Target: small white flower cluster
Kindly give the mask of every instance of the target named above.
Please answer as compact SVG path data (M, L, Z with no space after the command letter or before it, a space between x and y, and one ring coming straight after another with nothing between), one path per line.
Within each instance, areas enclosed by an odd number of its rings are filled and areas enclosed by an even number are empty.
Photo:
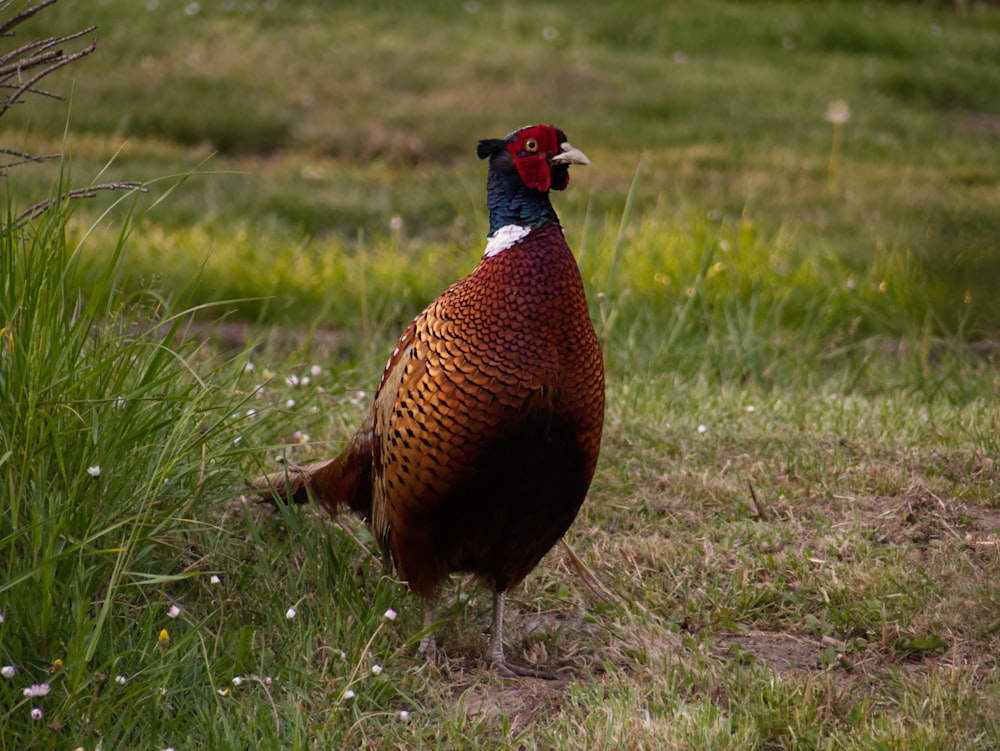
M52 693L52 685L48 683L34 683L22 689L23 698L31 700L42 699ZM12 680L19 674L16 665L2 665L0 669L0 677L7 680ZM165 648L169 647L171 639L166 628L160 630L157 638L158 646ZM171 604L166 611L167 618L176 619L184 612L178 604ZM39 706L31 706L30 717L36 721L43 719L45 711ZM116 674L113 681L119 686L126 686L131 680L129 676L124 674ZM259 678L255 676L249 676L265 687L270 687L273 681L272 677ZM238 688L243 685L246 679L241 675L236 675L231 680L232 686ZM57 658L52 665L51 672L55 673L63 668L63 660ZM230 688L224 687L216 690L219 696L226 697L230 695ZM286 612L286 618L296 618L297 610L291 606ZM210 579L212 584L221 584L222 580L220 576L213 574ZM375 665L371 670L376 675L382 671L381 666ZM395 617L395 611L389 610L385 616L390 619ZM4 622L4 615L0 610L0 623ZM161 691L165 696L167 689L161 686ZM101 747L97 746L94 751L101 751ZM345 659L347 654L341 653ZM171 751L169 746L165 751Z
M23 692L24 697L29 698L37 698L47 696L51 690L51 686L45 682L41 684L34 684L24 689Z
M30 685L24 688L22 692L23 696L27 699L38 699L46 697L51 691L51 685L47 683L40 683ZM13 665L5 665L0 668L0 676L7 680L12 680L18 673L17 668ZM33 706L30 711L30 715L33 720L40 720L44 715L43 710L37 706ZM52 668L53 672L57 671L62 668L63 663L61 659L56 659L53 663ZM0 612L0 623L4 621L2 612Z
M377 677L381 676L385 671L384 665L376 662L371 665L369 669L372 676ZM357 695L356 691L352 688L346 688L341 695L340 701L345 702L354 699ZM399 614L397 610L390 607L383 614L383 619L387 621L395 621ZM399 714L399 719L404 722L409 722L411 713L407 710L401 710ZM337 651L340 660L347 660L347 656L346 652L342 650Z
M266 687L270 687L274 681L270 676L261 678L255 675L246 676L240 675L236 675L231 678L231 683L234 688L240 688L246 683L248 679L256 681ZM226 686L217 690L218 695L225 697L230 695L230 690Z
M323 375L324 371L322 365L312 364L306 374L291 373L282 378L285 385L293 389L298 389L314 385L314 380ZM276 373L265 367L260 371L264 382L254 387L252 392L254 396L259 398L264 395L266 386L273 380L279 377ZM290 411L299 405L299 400L287 395L274 404ZM312 439L307 432L300 430L295 430L291 437L292 442L303 444L309 443ZM244 373L253 374L257 372L257 366L252 362L247 362L244 366ZM313 414L319 413L320 409L319 405L313 404L308 407L308 413ZM245 416L251 418L257 416L257 409L248 409ZM316 385L317 390L321 393L326 393L321 386ZM232 414L233 419L239 419L239 414Z
M41 698L47 696L51 690L51 686L45 682L40 684L34 684L24 689L23 694L24 698L32 699ZM44 714L40 707L34 706L30 711L31 718L36 721L41 720Z

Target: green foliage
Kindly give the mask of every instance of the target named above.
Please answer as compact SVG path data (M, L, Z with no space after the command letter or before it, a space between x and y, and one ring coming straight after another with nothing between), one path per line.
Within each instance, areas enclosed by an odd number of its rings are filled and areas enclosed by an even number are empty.
M948 8L942 4L824 3L817 2L752 4L715 1L707 3L632 3L626 8L598 4L436 3L336 3L64 4L52 28L69 30L96 22L102 35L98 53L88 58L74 89L70 153L85 172L96 171L125 139L129 145L109 168L110 177L158 176L182 170L212 153L217 174L192 181L154 221L169 259L174 231L181 245L194 224L216 238L212 252L247 253L240 234L281 255L274 241L296 245L301 235L347 244L388 234L394 218L402 220L407 239L467 254L483 237L481 166L472 157L475 138L501 134L528 120L558 121L595 162L592 170L574 172L574 186L559 201L560 216L571 232L588 218L616 224L637 163L646 165L633 199L633 220L668 226L681 195L730 225L751 222L761 238L775 238L796 257L830 257L862 276L875 261L916 276L888 281L925 307L891 323L893 334L925 319L933 335L990 338L1000 328L989 284L1000 272L992 238L1000 232L995 186L998 68L992 64L999 14L990 7ZM4 142L59 140L66 120L61 104L38 101L5 119ZM828 174L832 129L822 116L832 99L851 106L835 179ZM138 257L126 266L127 275L147 276L162 269ZM201 266L199 258L168 270L182 276ZM296 278L282 281L281 296L297 296ZM311 290L303 289L302 304L317 314ZM243 315L254 320L262 312L251 305ZM414 299L425 299L424 289L408 288ZM27 177L27 189L49 192Z
M0 661L18 672L0 681L5 710L0 716L0 736L16 747L58 748L68 742L119 747L150 743L210 742L219 732L228 738L247 713L257 719L239 732L283 745L299 729L296 717L274 707L273 690L314 696L318 680L339 695L369 677L372 661L389 659L379 619L400 594L395 584L372 575L357 581L354 569L344 565L345 540L305 527L291 510L283 516L291 535L314 541L299 545L303 558L277 553L265 540L275 529L247 522L249 548L220 525L221 504L237 511L244 453L281 414L246 408L261 386L246 383L245 356L218 362L187 334L191 311L166 306L153 294L126 296L118 284L132 226L126 221L108 267L80 282L92 238L67 243L68 207L62 205L22 231L8 227L0 239L0 495L0 613ZM389 679L374 682L340 717L349 725L352 715L392 701L399 691ZM336 619L317 613L334 591L339 605ZM47 683L49 695L22 697L22 687ZM304 680L300 670L319 656L324 668ZM328 654L327 639L337 640L336 654ZM32 707L44 712L40 721L29 717ZM293 620L284 614L292 604L298 611Z

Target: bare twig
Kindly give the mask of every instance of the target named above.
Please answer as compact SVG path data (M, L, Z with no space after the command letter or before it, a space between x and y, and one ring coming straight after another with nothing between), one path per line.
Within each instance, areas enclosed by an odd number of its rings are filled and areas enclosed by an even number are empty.
M28 94L62 100L62 95L38 87L38 83L48 75L89 55L96 49L97 41L96 25L74 33L34 39L6 51L0 51L0 118ZM18 26L43 10L54 5L58 0L39 0L33 3L20 1L24 7L14 11L14 0L0 0L0 16L11 13L10 18L0 19L0 39L13 38ZM37 156L23 151L0 147L0 153L16 157L13 161L0 164L0 176L6 175L9 168L53 158L59 155ZM72 191L61 198L91 197L96 191L138 187L131 184L109 184ZM18 222L34 217L52 205L55 199L32 206L18 218ZM75 42L89 36L91 41L75 51L67 49Z
M602 584L596 575L576 553L565 539L561 537L560 541L567 554L572 567L583 583L600 601L607 603L614 601L618 602L618 598Z
M755 517L761 520L765 520L765 509L758 499L756 492L751 482L748 479L748 485L751 497Z
M97 48L96 26L92 26L79 32L61 37L45 40L36 45L44 49L68 42L88 34L94 34L93 38L87 46L71 54L66 54L60 49L15 60L0 67L0 85L14 90L4 100L0 100L0 117L11 107L17 103L24 94L31 93L62 99L59 95L35 89L34 85L49 74L90 54ZM25 72L38 67L42 68L26 79ZM7 82L16 77L17 85L12 85ZM20 49L32 49L32 44Z
M37 203L20 214L14 221L15 226L34 218L48 210L53 204L68 200L75 200L94 197L99 192L104 191L127 190L139 190L144 192L146 189L142 187L142 183L135 181L126 181L94 185L71 190L60 196Z
M0 24L0 36L12 36L11 29L34 15L43 9L57 2L57 0L41 0L38 4L30 8L26 8L7 21ZM0 3L0 11L5 10L8 6L12 4L13 0L3 0Z
M13 167L32 162L37 162L59 158L61 154L33 155L29 153L0 147L0 154L16 157L15 161L0 164L0 176L2 176L8 168Z

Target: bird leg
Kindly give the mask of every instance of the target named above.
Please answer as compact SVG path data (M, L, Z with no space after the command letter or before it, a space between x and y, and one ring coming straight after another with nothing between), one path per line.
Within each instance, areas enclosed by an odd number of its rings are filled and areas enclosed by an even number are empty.
M503 625L505 605L505 593L494 590L491 635L484 658L487 665L508 677L531 677L549 680L554 680L558 677L550 671L520 666L507 662L504 655L503 638Z
M426 632L421 639L417 652L417 655L424 658L428 662L433 662L436 656L437 649L434 634L428 630L434 625L434 607L435 599L432 597L426 600L424 614L422 630Z

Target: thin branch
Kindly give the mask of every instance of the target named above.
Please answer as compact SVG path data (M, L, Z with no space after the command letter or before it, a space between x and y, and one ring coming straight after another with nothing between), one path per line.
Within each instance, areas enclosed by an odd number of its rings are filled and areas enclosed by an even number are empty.
M55 57L39 56L35 57L34 67L45 66L31 77L21 83L4 101L0 101L0 117L26 93L33 91L34 84L49 74L90 54L96 49L97 39L96 33L90 43L86 47L65 56L60 49ZM96 27L92 26L82 31L63 37L58 40L47 40L52 43L69 41L96 31ZM6 76L5 81L17 73L19 81L25 69L23 59Z
M128 181L100 184L71 190L55 198L45 200L34 205L23 212L14 220L13 225L19 225L42 214L54 204L67 200L74 200L93 197L102 191L127 190L139 190L144 193L146 189L142 187L142 183L135 181Z
M0 59L0 75L5 79L17 74L19 78L22 72L27 69L50 63L61 58L64 52L60 49L50 50L28 57L18 58L16 54L22 51L27 52L27 46ZM14 62L6 63L12 58Z
M0 91L7 95L0 97L0 118L27 94L31 94L63 100L63 96L35 87L39 81L54 72L81 59L95 51L98 39L96 25L74 33L32 40L0 54ZM21 213L12 223L17 226L37 217L61 202L93 197L102 191L131 190L145 191L140 182L112 182L74 189L56 197L37 203ZM19 0L26 6L6 20L0 20L0 38L9 38L15 35L14 30L22 23L54 4L59 0L38 0L33 4ZM0 177L11 167L56 158L61 155L36 156L23 151L0 147L0 153L15 158L6 164L0 163ZM68 54L64 49L66 45L87 36L92 37L87 45ZM0 15L10 11L15 0L0 0Z
M10 35L10 30L47 7L58 1L56 0L42 0L39 4L31 8L26 8L6 22L0 25L0 35ZM11 0L6 0L0 4L0 10L2 10L13 1Z
M60 158L61 154L36 155L11 149L0 148L0 154L4 154L18 158L16 160L5 163L0 163L0 177L5 176L9 168L20 166L29 163L35 163Z

